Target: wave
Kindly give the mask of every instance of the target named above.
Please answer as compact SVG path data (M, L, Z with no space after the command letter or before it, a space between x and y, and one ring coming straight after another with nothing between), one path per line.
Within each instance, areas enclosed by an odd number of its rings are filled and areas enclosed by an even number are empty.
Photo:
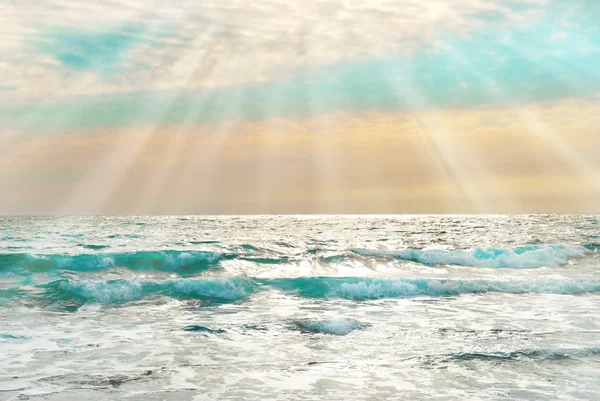
M559 245L532 245L507 248L477 248L470 250L443 250L410 248L396 251L388 251L357 249L353 250L358 255L372 257L385 257L416 262L427 265L454 265L474 267L499 268L525 268L550 267L564 265L572 258L583 258L589 250L585 246L573 245Z
M433 297L439 297L456 296L468 294L501 293L522 294L526 293L549 294L578 295L587 293L600 292L600 281L580 280L554 280L532 281L516 280L508 281L468 280L412 279L381 279L359 278L311 277L301 278L263 280L265 285L284 291L295 293L303 297L314 298L343 298L357 301L390 298L400 298L424 296Z
M286 256L276 257L251 257L243 256L245 257L240 257L237 259L260 264L264 264L262 265L269 264L276 265L289 263L291 259L290 258Z
M6 340L4 341L13 340L24 340L31 339L31 337L27 336L17 336L9 334L1 334L0 332L0 340Z
M570 349L546 349L524 350L505 352L475 353L458 353L448 355L448 358L454 360L468 361L475 360L510 360L533 359L569 359L574 358L576 359L593 356L600 355L600 347L590 347L592 348Z
M99 250L108 248L111 246L105 245L86 244L79 244L80 247L93 250Z
M363 329L369 327L370 325L354 319L340 318L341 319L321 320L308 320L295 322L296 325L300 330L308 332L328 334L341 336L346 335L353 331Z
M79 245L87 249L100 251L77 254L0 253L0 273L27 274L39 272L67 271L84 272L94 272L119 267L135 270L170 272L185 276L191 275L207 270L218 268L223 261L236 259L261 265L281 265L299 262L303 260L327 264L341 263L349 259L374 258L391 258L416 262L427 265L453 265L495 268L529 268L565 265L571 258L580 258L600 249L600 244L592 243L581 246L575 245L532 245L509 248L478 248L470 250L443 250L410 248L396 251L389 251L358 249L335 252L319 248L308 249L302 254L287 255L245 244L234 250L221 251L177 250L166 250L119 252L101 252L102 245Z
M27 290L20 288L10 287L12 288L0 288L0 306L5 307L10 307L18 300L27 298L29 294Z
M222 329L212 329L208 327L199 325L191 325L183 328L184 331L198 332L208 334L221 334L226 333L226 331Z
M184 300L199 300L209 303L221 303L238 301L246 297L254 291L256 284L251 280L241 277L231 278L197 279L177 279L161 281L151 280L135 280L131 281L121 280L96 281L86 280L73 280L61 279L38 287L42 292L33 296L44 306L60 304L75 309L84 304L89 303L116 305L134 301L138 301L148 297L164 296Z
M208 269L219 264L221 261L235 258L235 255L217 252L203 251L187 251L166 250L162 251L146 251L115 253L100 253L71 255L61 254L29 254L25 253L9 254L0 254L0 270L24 270L28 272L60 270L85 271L100 271L115 267L126 267L133 270L150 270L170 272L176 272L182 274L191 274Z
M59 305L67 309L75 310L86 303L117 305L148 298L167 297L182 300L199 300L207 304L234 302L242 300L257 292L263 292L272 290L285 292L300 297L318 299L329 299L338 298L359 301L375 300L388 298L443 297L471 294L499 293L520 294L526 293L576 295L600 292L600 281L582 280L553 280L531 281L520 280L504 281L470 280L352 278L322 277L289 278L271 279L237 276L226 278L182 278L166 280L80 280L62 279L31 287L21 287L3 291L0 296L12 302L0 302L9 305L19 300L25 300L26 305L43 306Z

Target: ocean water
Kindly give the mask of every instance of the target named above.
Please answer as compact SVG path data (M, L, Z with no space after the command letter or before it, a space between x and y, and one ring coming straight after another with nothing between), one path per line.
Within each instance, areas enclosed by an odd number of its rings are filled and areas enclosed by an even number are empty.
M84 399L173 400L233 399L308 400L413 400L591 400L600 399L600 216L568 215L486 216L319 216L21 217L0 218L0 400L80 400Z

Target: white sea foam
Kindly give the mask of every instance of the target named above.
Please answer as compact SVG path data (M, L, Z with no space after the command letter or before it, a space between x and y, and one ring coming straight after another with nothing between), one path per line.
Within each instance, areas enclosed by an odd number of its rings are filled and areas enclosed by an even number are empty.
M389 257L431 265L454 265L493 268L525 268L550 267L563 265L573 258L583 258L587 252L585 247L577 245L552 245L535 245L506 248L479 248L464 250L416 249L412 248L394 251L389 251L358 249L354 251L362 256Z

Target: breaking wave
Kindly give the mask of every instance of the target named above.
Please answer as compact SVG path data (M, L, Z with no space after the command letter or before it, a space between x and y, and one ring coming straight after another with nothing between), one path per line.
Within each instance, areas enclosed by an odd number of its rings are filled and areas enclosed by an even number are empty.
M388 251L357 249L353 252L363 256L392 258L415 262L427 265L454 265L474 267L499 268L527 268L548 267L564 265L572 258L581 258L585 256L588 248L577 245L530 245L510 248L477 248L470 250L452 250L420 249L412 248L395 251Z
M0 271L9 269L13 270L42 271L62 270L83 271L100 271L115 267L126 267L133 270L149 270L185 273L191 274L218 265L221 261L234 258L235 255L217 252L203 251L187 251L165 250L163 251L141 251L135 252L79 254L75 255L55 254L46 255L40 254L0 254Z
M238 276L225 278L183 278L164 280L139 279L135 280L81 280L61 279L45 284L7 289L1 291L2 304L10 304L23 299L27 305L37 306L66 305L73 310L87 303L117 305L148 298L167 297L182 300L199 300L205 303L223 303L240 301L257 292L280 291L299 297L318 299L329 299L338 298L359 301L375 300L389 298L442 297L491 293L524 294L528 293L547 294L577 295L600 292L600 281L594 280L555 279L549 280L501 280L417 279L385 279L350 277L345 278L331 277L312 277L268 279ZM327 330L327 323L320 322L323 330Z
M84 280L59 280L37 287L44 291L35 297L46 305L65 303L77 306L87 303L110 304L120 304L154 296L163 296L185 300L193 299L213 303L233 302L244 298L253 292L256 286L251 280L241 277L232 278L198 279L178 279L161 281L149 280L135 280L131 281L121 280L98 281Z
M208 270L221 268L223 261L234 260L250 262L255 264L276 266L302 262L332 264L338 264L350 259L396 259L415 262L426 265L450 265L493 268L521 268L552 267L567 264L570 259L581 258L596 252L600 246L594 243L581 246L577 245L532 245L509 248L477 248L469 250L444 250L411 248L394 251L357 249L332 253L316 247L299 254L287 255L246 244L238 248L220 251L180 250L167 250L120 252L106 252L102 251L77 254L52 254L8 253L0 254L0 274L5 273L23 275L39 272L57 273L70 271L75 272L99 272L113 268L126 268L131 270L175 273L184 277ZM90 245L86 249L101 249Z
M423 296L436 297L456 296L466 294L501 293L521 294L528 293L576 295L593 292L600 292L600 281L578 280L550 280L528 281L523 280L503 281L473 280L408 279L380 279L358 278L315 277L314 278L274 279L264 284L283 291L294 292L303 297L316 298L342 298L354 300L373 300L387 298L398 298Z

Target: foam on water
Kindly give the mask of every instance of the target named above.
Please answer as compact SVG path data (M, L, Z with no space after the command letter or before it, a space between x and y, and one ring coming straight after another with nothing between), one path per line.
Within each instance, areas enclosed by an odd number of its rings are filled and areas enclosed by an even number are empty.
M340 319L318 320L309 320L296 322L296 325L302 330L310 332L343 336L348 334L353 331L369 327L369 325L354 319L344 318L338 318Z
M469 250L409 249L394 251L356 249L355 252L363 256L380 257L390 257L403 260L412 261L428 265L455 265L475 267L498 268L534 268L548 266L558 266L566 264L570 258L583 258L586 254L586 247L577 245L530 245L510 248L477 248Z
M504 351L494 352L485 352L457 353L447 356L451 359L464 361L481 360L515 360L538 359L576 359L596 356L600 355L600 347L590 347L579 349L575 348L571 349L541 349L525 350L502 352Z
M507 281L491 280L388 279L317 277L267 279L238 276L225 278L184 278L158 281L145 279L131 280L73 280L63 279L17 292L13 292L12 296L26 300L33 299L46 306L63 303L70 303L78 306L88 303L117 305L150 297L160 296L183 300L195 299L211 303L239 301L256 292L279 290L307 298L341 298L360 301L388 298L435 297L457 296L468 294L499 293L522 294L526 293L576 295L600 292L600 281L560 279L550 280L513 280Z
M187 400L199 396L210 399L262 398L284 400L330 398L407 399L600 399L598 334L600 330L600 275L599 216L559 215L528 215L520 216L324 216L32 217L0 218L0 398L87 399L162 399Z
M190 299L200 300L208 302L229 302L239 300L244 298L253 292L255 285L252 281L242 277L234 277L230 278L200 279L177 279L160 281L154 280L112 280L104 281L82 280L72 280L62 279L38 287L43 290L42 294L34 294L35 298L41 300L46 305L68 302L80 305L88 303L110 304L115 305L140 300L147 297L162 296L185 300Z
M235 255L219 252L197 251L162 250L164 251L144 251L113 253L86 253L69 255L65 254L30 254L24 253L0 254L0 271L16 271L20 270L29 272L42 271L65 270L88 272L93 271L101 271L115 267L126 267L132 270L148 270L172 272L177 272L183 274L191 274L217 266L221 261L235 258Z
M0 340L26 340L32 338L28 336L17 336L9 334L6 334L0 333Z
M191 325L183 328L184 331L195 332L203 333L208 334L221 334L226 333L226 331L222 329L213 329L205 326L197 325Z
M436 297L455 296L467 294L496 293L506 293L517 294L530 293L576 295L600 291L600 281L592 280L512 280L508 281L484 280L451 280L429 279L381 279L320 277L314 278L277 279L264 283L275 288L296 293L304 297L317 298L329 298L336 297L357 300L367 300L424 296Z
M236 249L226 249L217 251L195 250L162 250L115 252L100 251L93 253L55 254L31 253L0 253L0 274L7 274L28 276L35 273L44 272L59 275L64 272L100 272L117 267L122 267L134 271L152 271L173 273L183 276L190 276L204 271L220 269L225 261L234 260L250 262L257 265L270 266L307 263L314 264L316 260L326 265L338 265L353 259L370 258L374 261L383 258L389 258L416 262L427 265L451 265L494 268L523 268L550 267L564 265L571 259L582 258L600 248L596 243L581 245L533 245L508 248L477 248L469 250L448 250L411 248L395 251L355 249L351 252L329 252L316 248L309 249L302 254L284 255L274 251L246 244Z

